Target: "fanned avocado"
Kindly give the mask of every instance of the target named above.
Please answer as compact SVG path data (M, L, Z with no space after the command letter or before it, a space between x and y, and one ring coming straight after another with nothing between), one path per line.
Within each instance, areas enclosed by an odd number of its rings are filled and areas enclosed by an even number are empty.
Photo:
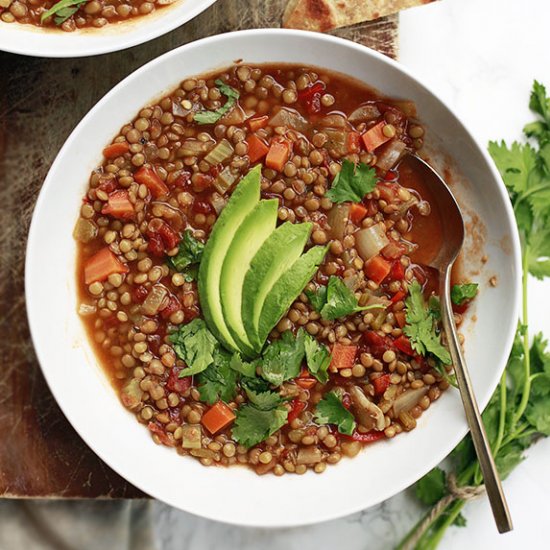
M260 201L244 220L235 234L226 254L222 269L220 283L220 295L223 314L226 325L234 340L243 354L249 357L254 356L254 351L247 335L241 316L242 297L246 290L243 286L245 276L256 253L275 229L277 218L278 200L272 199L270 200Z
M263 344L271 331L298 296L313 276L326 255L327 247L318 246L310 249L297 260L278 280L272 288L264 303L260 316L258 334L260 342Z
M300 256L312 229L312 223L294 224L287 222L276 229L264 243L254 257L244 280L244 288L242 304L242 319L248 338L256 352L260 351L263 344L258 335L260 317L265 301L272 288L283 274L289 269Z
M205 246L199 270L198 283L199 297L203 314L208 327L217 338L230 350L239 351L238 347L227 327L224 320L220 297L220 282L223 263L228 249L235 234L244 220L259 202L260 194L261 168L259 164L249 172L240 182L234 191L215 224Z

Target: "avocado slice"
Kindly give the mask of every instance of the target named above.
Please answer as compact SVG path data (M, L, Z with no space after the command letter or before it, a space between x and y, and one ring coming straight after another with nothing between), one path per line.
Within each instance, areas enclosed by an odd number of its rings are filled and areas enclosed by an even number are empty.
M266 298L277 281L294 263L300 256L312 229L312 223L293 224L288 222L278 227L269 237L253 258L244 280L242 302L242 320L249 340L256 352L261 350L263 343L260 339L258 334L260 317Z
M305 287L317 270L319 265L323 260L327 252L327 247L323 246L318 246L310 249L297 260L279 279L272 288L264 303L260 316L258 334L260 342L263 343L273 328L280 320Z
M277 219L278 205L278 199L261 200L244 220L235 234L226 254L222 269L220 283L220 297L225 323L237 345L243 354L249 357L254 356L254 351L247 335L241 316L241 311L244 279L252 260L262 245L275 229Z
M230 333L224 320L220 296L220 282L222 269L227 250L231 243L235 234L244 220L259 202L260 196L261 166L257 164L238 184L215 224L205 246L199 270L198 281L198 288L201 307L204 317L209 329L224 346L230 350L239 351L237 344Z

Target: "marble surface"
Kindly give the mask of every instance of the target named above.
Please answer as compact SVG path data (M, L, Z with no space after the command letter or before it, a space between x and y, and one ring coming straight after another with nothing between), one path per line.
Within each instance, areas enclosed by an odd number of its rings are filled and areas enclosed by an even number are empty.
M530 119L527 102L532 80L536 78L550 85L550 66L548 62L550 7L548 0L444 0L401 14L401 62L417 74L456 111L483 146L490 139L520 139L522 125ZM242 550L322 550L345 546L346 550L391 550L420 516L421 511L407 491L378 506L345 518L306 528L278 530L245 529L202 520L155 502L154 509L157 539L162 550L228 550L238 548ZM536 550L548 547L545 525L550 515L550 470L547 466L550 453L550 439L539 443L529 451L527 460L517 468L504 484L516 530L500 537L493 524L489 507L485 500L471 503L466 510L468 529L450 529L441 546L446 550L498 548L515 550L523 546ZM530 323L533 330L543 330L550 338L550 284L530 281Z

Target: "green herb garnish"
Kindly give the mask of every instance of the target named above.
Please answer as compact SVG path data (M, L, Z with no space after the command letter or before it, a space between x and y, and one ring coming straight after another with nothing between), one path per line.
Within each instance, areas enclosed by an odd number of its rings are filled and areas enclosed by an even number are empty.
M342 167L339 173L335 177L330 188L325 196L335 203L340 203L348 201L355 202L360 202L365 196L376 188L377 178L375 169L361 162L357 166L351 161L344 159L342 163Z
M339 432L348 435L352 435L355 428L356 424L353 414L345 408L341 400L335 392L331 391L318 403L315 412L315 421L320 424L333 424L337 426Z
M41 23L54 14L54 21L56 25L60 25L77 12L80 7L85 4L88 0L61 0L55 4L41 15Z
M222 349L214 351L214 360L212 364L202 372L198 373L198 388L201 400L211 405L220 400L227 402L231 401L236 396L238 373L230 367L233 358L230 353Z
M364 306L359 306L358 301L354 294L339 277L331 276L328 283L327 287L320 287L316 292L306 291L306 295L314 309L326 320L333 320L359 312L374 309L382 309L386 306L379 304L375 304Z
M194 114L194 121L200 124L214 124L233 107L234 107L240 95L239 91L226 84L218 78L215 83L220 92L227 97L227 100L223 106L213 111L200 111Z
M179 245L178 253L174 257L169 257L168 262L171 267L178 272L183 274L187 282L195 280L198 272L198 266L202 257L205 244L193 237L192 231L186 230Z
M267 346L264 351L261 358L257 360L261 370L261 376L272 384L278 386L287 380L297 377L300 372L301 364L305 356L304 333L300 331L296 337L288 330L282 334L280 339L276 340Z
M462 284L456 284L452 286L451 293L451 299L454 304L459 306L472 299L477 295L479 285L476 283L464 283Z
M321 344L312 336L304 333L305 340L304 340L306 359L306 363L309 370L318 381L323 384L326 384L328 380L328 371L331 361L331 355L327 347ZM301 332L304 329L300 329Z

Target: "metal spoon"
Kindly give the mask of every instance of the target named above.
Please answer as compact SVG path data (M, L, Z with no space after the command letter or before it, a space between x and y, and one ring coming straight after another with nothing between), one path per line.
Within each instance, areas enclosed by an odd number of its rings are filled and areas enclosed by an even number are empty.
M463 218L458 205L446 183L433 168L420 158L414 155L408 155L404 161L410 166L414 164L415 171L421 173L424 186L429 190L434 207L441 213L442 244L436 257L429 264L439 272L439 286L442 321L459 388L472 438L483 476L486 489L499 533L504 533L513 530L510 514L481 417L466 364L460 346L451 303L451 275L452 267L463 245L465 231Z

